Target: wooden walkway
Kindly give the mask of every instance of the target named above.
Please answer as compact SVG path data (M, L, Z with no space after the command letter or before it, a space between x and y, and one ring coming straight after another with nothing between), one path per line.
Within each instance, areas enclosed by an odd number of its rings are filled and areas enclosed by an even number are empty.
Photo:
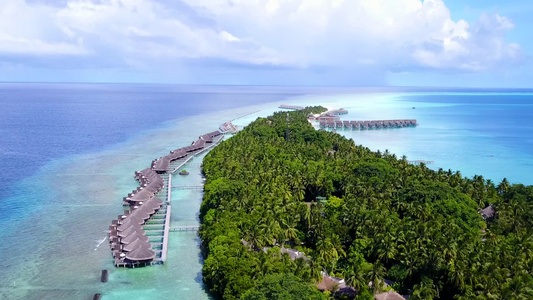
M199 230L200 226L180 226L176 227L171 227L169 228L171 232L182 231L195 231Z
M168 249L168 239L170 228L170 219L171 205L167 205L167 212L165 220L164 230L162 248L161 257L161 261L164 263L166 261Z
M203 185L174 185L176 186L171 186L172 189L185 190L190 190L203 189Z

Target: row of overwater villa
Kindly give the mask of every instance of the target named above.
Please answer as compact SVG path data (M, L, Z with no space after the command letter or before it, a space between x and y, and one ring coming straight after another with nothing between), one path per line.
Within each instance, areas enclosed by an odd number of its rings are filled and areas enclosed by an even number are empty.
M116 267L136 267L164 263L166 259L168 243L168 235L170 227L171 199L171 175L196 155L210 148L222 139L222 132L214 131L201 136L189 146L177 149L164 156L154 160L151 166L141 171L135 172L135 178L141 185L123 198L123 205L129 207L109 226L109 240Z
M359 130L370 129L396 128L409 127L414 127L418 125L417 121L413 119L406 120L384 120L362 121L351 121L343 120L345 121L337 120L320 120L320 128L346 128Z

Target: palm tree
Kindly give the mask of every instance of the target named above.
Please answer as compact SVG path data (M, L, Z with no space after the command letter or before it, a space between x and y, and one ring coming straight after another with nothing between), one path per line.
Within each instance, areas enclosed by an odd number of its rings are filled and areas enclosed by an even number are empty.
M323 239L319 239L319 240L316 245L316 249L318 252L318 257L319 261L325 264L326 264L336 259L335 254L333 250L333 244L332 244L330 239L329 238L325 238Z
M371 269L367 274L368 277L372 283L372 287L374 295L382 291L384 286L384 278L386 271L385 267L378 261L373 264Z
M357 269L350 269L346 275L346 281L348 285L353 287L354 288L358 291L365 287L367 287L368 283L368 281L365 275L366 275L363 269L359 268Z
M505 193L509 190L510 186L510 184L507 178L503 178L503 179L498 185L496 189L497 191L500 195Z
M386 263L390 260L395 258L398 251L397 252L397 247L396 243L395 238L392 233L388 232L385 233L376 235L376 239L380 242L378 242L379 244L376 251L377 253L378 258L385 260Z
M278 239L280 243L281 241L282 247L286 240L292 240L297 238L297 235L298 231L296 228L296 224L290 220L290 216L286 215L285 217L280 220L280 224L281 228L280 235L282 238Z
M418 284L413 287L413 292L411 296L412 299L419 300L430 300L434 299L437 295L437 290L436 292L435 286L433 282L430 278L426 277L423 277L422 281Z
M333 258L332 267L332 272L335 268L335 266L337 261L339 257L346 257L346 253L344 250L339 236L335 234L333 234L330 239L332 247Z

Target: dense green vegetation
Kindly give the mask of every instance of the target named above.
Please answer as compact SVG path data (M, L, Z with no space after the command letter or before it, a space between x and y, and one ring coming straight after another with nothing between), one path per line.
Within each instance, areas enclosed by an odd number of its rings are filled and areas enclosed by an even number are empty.
M234 137L222 143L204 158L203 169L206 176L205 192L200 214L202 222L200 233L207 257L203 269L204 280L214 296L227 299L316 299L335 296L313 292L309 285L321 278L320 271L325 270L330 274L343 278L360 293L360 300L382 290L384 279L393 281L392 288L402 294L411 295L410 299L533 299L533 240L532 236L533 186L511 185L505 180L497 185L479 175L471 179L464 178L459 172L433 171L424 166L414 166L388 153L373 152L335 133L314 130L306 120L306 113L322 111L319 106L299 112L290 112L290 139L285 141L286 113L278 113L266 118L259 118ZM300 249L310 260L300 258L293 261L287 254L282 254L281 247ZM496 216L486 222L476 211L490 204L496 209ZM378 283L369 291L368 282ZM325 203L317 202L317 197L325 197ZM271 247L265 252L262 247Z

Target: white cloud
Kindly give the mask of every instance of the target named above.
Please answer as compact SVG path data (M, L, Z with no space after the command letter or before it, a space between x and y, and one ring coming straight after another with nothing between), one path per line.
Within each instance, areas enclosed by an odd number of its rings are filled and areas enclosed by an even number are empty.
M264 0L186 0L190 5L210 16L223 28L235 36L253 39L260 44L275 49L290 59L292 64L311 66L315 64L324 66L352 67L371 62L382 66L399 68L420 67L443 69L458 69L474 71L490 68L499 63L516 58L519 54L521 48L516 44L506 44L504 38L505 31L512 29L514 24L503 16L484 14L475 24L469 24L463 20L453 21L449 10L441 0L361 0L357 1L339 0Z
M347 69L373 66L383 70L420 68L477 71L493 68L518 58L521 50L519 45L506 43L503 35L515 25L508 19L499 15L483 14L478 21L470 24L463 20L453 20L449 10L441 0L191 0L185 0L178 5L169 1L139 0L69 0L65 6L48 6L44 4L28 4L22 0L0 0L0 54L47 55L93 55L96 64L99 58L113 57L127 65L141 68L155 62L165 63L171 61L179 63L180 59L201 59L206 58L252 65L274 65L303 68L316 66Z
M54 14L57 9L43 5L30 5L22 0L4 0L0 2L0 54L17 55L84 55L90 52L83 46L83 39L77 38L68 39L58 36L59 31L54 24Z

